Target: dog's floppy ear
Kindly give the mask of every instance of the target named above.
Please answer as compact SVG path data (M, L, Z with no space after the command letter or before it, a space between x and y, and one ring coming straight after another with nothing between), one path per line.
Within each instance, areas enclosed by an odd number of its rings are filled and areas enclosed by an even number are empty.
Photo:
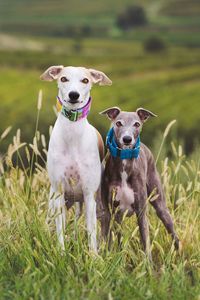
M103 72L93 69L89 69L90 74L92 78L92 82L95 83L99 83L99 85L111 85L112 83L112 82Z
M107 115L107 116L110 120L114 120L119 114L121 112L120 108L116 107L111 107L113 108L109 108L101 112L100 113L100 114Z
M59 65L61 66L52 66L47 69L40 77L41 80L50 81L52 81L58 78L58 76L64 67L65 66Z
M157 117L157 115L156 115L150 111L142 108L138 108L136 111L137 114L142 122L148 121L146 120L150 117Z

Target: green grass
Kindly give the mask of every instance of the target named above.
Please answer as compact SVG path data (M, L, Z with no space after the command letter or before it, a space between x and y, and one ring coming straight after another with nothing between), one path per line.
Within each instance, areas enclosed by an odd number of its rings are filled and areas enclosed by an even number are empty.
M115 235L111 251L108 251L103 241L99 241L99 254L96 258L88 251L85 225L83 215L76 225L73 210L68 211L65 243L66 249L64 254L62 254L57 243L53 219L50 228L46 227L45 220L47 209L49 182L45 169L37 164L33 178L27 176L27 169L20 169L12 165L12 157L21 144L19 131L15 140L15 147L10 146L5 156L1 157L0 164L1 175L0 180L0 204L1 212L0 225L1 235L0 239L1 249L0 253L1 263L0 273L1 283L0 287L1 299L92 299L139 299L171 299L178 300L199 299L200 291L199 283L200 277L200 239L200 197L199 193L200 179L200 163L199 148L191 158L186 158L181 147L172 145L173 155L170 161L167 156L161 164L160 160L162 178L167 200L167 204L173 217L176 229L182 243L182 250L179 254L174 251L170 238L150 206L149 214L151 243L153 259L153 264L149 265L141 248L138 229L135 217L124 219L121 229L123 234L122 249L118 248ZM45 159L46 147L43 140L43 150L36 156L36 160L42 155ZM37 146L41 145L41 137L37 133ZM30 163L30 147L26 151L28 160ZM5 141L0 139L1 144ZM18 160L20 156L18 151ZM2 165L4 161L4 169Z

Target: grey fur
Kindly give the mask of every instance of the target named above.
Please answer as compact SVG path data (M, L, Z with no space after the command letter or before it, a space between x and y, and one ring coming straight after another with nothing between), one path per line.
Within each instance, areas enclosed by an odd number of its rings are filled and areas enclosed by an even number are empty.
M128 189L132 191L134 196L133 202L127 212L127 216L130 216L136 213L143 249L151 260L148 222L146 214L147 202L147 197L154 192L158 195L155 200L150 202L156 211L157 215L163 223L168 232L173 238L176 249L179 247L179 240L175 231L172 219L167 207L161 182L152 153L145 145L141 143L140 156L136 159L128 159L124 161L119 158L114 158L109 154L107 157L102 177L102 204L104 212L101 217L101 223L102 233L105 238L107 238L110 231L110 225L111 215L114 214L116 222L120 223L124 212L120 207L120 199L113 199L113 187L122 188L122 172L125 172L126 176ZM138 115L138 110L135 112L123 112L119 109L115 107L104 111L103 114L107 114L112 123L114 130L116 141L119 147L124 149L133 147L141 130L143 123L151 116L155 116L154 114L141 108ZM132 137L132 142L128 145L123 143L123 137L127 134ZM146 114L144 118L143 112ZM119 122L123 123L119 126ZM137 123L140 123L139 128Z

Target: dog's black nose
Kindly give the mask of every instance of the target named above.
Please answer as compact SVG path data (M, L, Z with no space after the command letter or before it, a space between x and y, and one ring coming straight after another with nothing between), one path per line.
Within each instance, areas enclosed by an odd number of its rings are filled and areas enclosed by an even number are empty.
M123 138L123 142L126 144L130 144L132 140L132 137L130 136L124 136Z
M80 94L78 92L72 91L69 93L69 97L71 101L72 99L72 102L77 100L79 98Z

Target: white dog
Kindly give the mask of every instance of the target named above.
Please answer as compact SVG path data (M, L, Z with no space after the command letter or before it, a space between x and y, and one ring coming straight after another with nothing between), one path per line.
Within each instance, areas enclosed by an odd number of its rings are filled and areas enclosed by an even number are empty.
M65 205L69 208L77 201L80 208L84 200L86 210L86 223L90 241L89 246L92 251L97 252L96 231L96 205L95 196L100 185L101 172L100 151L102 155L103 147L103 143L101 138L94 127L88 123L87 118L91 103L90 93L93 83L99 83L99 85L112 85L111 80L102 72L96 70L79 67L74 67L52 66L45 71L41 76L42 80L50 81L57 80L58 88L58 97L59 105L61 110L56 121L50 140L47 161L47 168L51 184L49 200L49 216L55 215L57 235L62 249L64 249L65 209Z

